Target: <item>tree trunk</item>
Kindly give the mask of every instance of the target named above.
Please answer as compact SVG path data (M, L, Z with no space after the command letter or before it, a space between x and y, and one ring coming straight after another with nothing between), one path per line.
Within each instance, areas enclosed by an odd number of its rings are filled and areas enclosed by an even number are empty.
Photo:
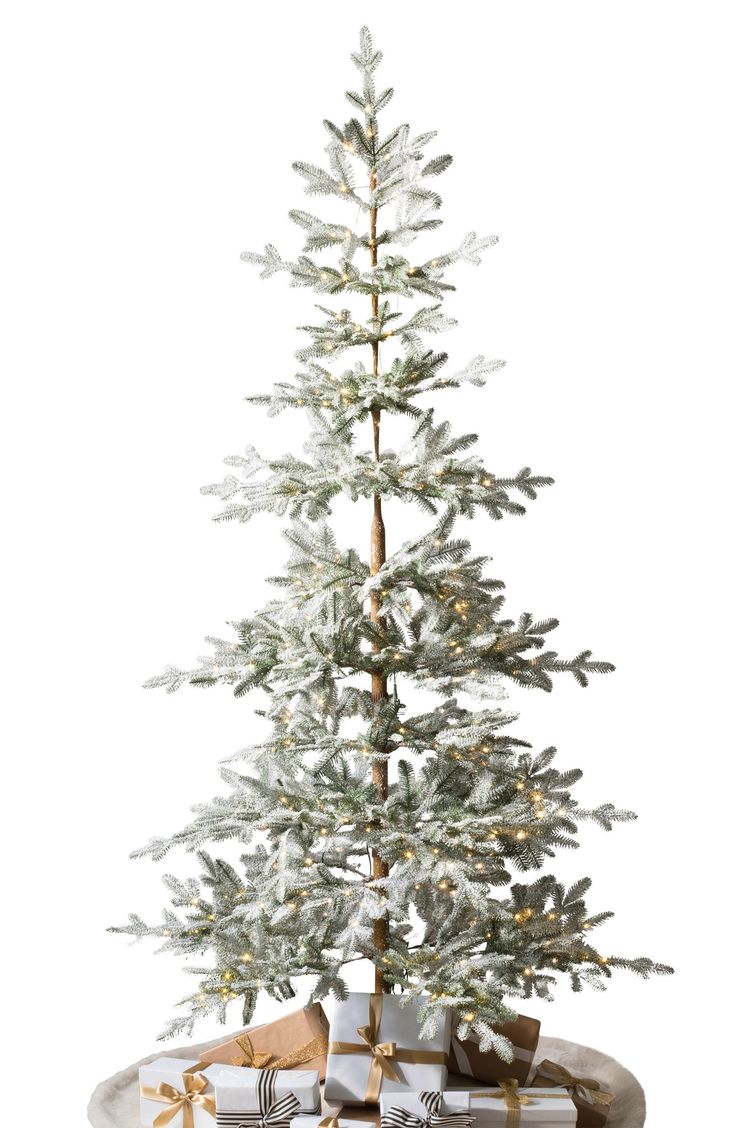
M370 572L373 576L377 573L386 560L385 526L383 521L381 496L377 492L373 497L373 518L371 528ZM372 767L372 779L383 801L388 798L388 764L384 761L374 760ZM387 915L374 921L374 942L377 953L386 952L389 942L389 923ZM377 672L371 675L371 693L374 712L380 701L388 697L388 679ZM377 266L377 208L372 208L370 212L370 257L372 266ZM380 458L380 436L381 414L380 409L373 409L372 415L374 460L378 462ZM371 871L373 879L385 877L389 874L389 865L374 850ZM371 595L370 608L371 622L381 624L381 597L378 592ZM381 966L375 965L375 976L374 989L377 994L388 990ZM373 372L376 377L379 371L379 346L377 340L372 343L373 363ZM371 297L371 307L373 319L378 317L378 295L374 293ZM376 175L372 172L370 180L371 191L375 188ZM380 650L379 644L373 643L374 653Z

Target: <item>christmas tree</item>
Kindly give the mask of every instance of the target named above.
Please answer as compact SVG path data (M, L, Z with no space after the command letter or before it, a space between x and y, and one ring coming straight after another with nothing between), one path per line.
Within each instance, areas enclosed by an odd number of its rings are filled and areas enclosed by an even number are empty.
M374 77L381 57L364 28L354 58L363 86L346 94L354 115L343 127L326 120L328 167L296 163L308 195L334 197L349 208L332 220L298 209L290 217L304 232L303 253L291 261L268 244L262 254L243 254L266 278L281 272L321 296L296 377L250 399L273 415L288 409L303 412L310 428L304 455L265 460L252 447L227 461L234 473L204 491L223 501L218 520L247 522L261 510L286 517L290 557L284 574L272 580L281 592L253 617L236 622L231 640L210 639L212 653L191 671L170 667L147 684L164 687L227 685L239 696L262 690L270 737L238 754L243 770L222 769L229 793L195 808L191 823L169 840L154 839L141 853L159 858L177 843L197 853L201 876L165 879L173 903L157 926L133 916L121 932L163 938L163 948L194 960L198 985L165 1033L179 1032L214 1010L224 1022L228 1003L240 999L244 1024L251 1019L259 989L282 1001L295 995L294 981L309 976L312 999L348 993L341 969L353 960L371 961L375 989L421 996L422 1031L431 1032L448 1005L461 1015L460 1038L475 1030L483 1047L508 1055L509 1045L492 1027L515 1016L511 999L548 995L559 974L569 975L573 988L604 986L614 968L628 968L643 976L672 970L647 958L606 957L594 946L592 931L612 914L586 908L587 878L567 888L541 870L556 848L575 846L579 821L590 818L605 829L635 816L608 803L584 809L571 796L581 772L555 768L553 747L536 753L508 728L517 718L498 706L505 682L549 692L557 675L569 674L581 685L613 668L584 650L568 659L546 646L556 620L506 615L501 582L486 575L486 560L454 531L458 518L515 516L552 480L525 470L500 478L470 452L478 436L454 433L427 405L427 394L483 382L502 365L478 355L458 371L447 371L447 354L431 350L427 338L455 324L441 313L451 267L474 262L497 240L468 234L456 250L406 257L409 248L438 229L441 201L432 184L451 164L450 155L424 157L434 133L413 135L408 125L381 127L392 89L377 90ZM343 544L329 522L332 500L342 493L365 510L369 557ZM428 516L424 533L396 547L384 529L384 499L420 506ZM398 451L382 447L382 421L387 414L407 417L407 445ZM238 866L211 855L202 845L232 839L243 848ZM408 315L397 312L394 298L419 300ZM400 695L411 691L423 703L412 711ZM512 881L515 870L532 880Z

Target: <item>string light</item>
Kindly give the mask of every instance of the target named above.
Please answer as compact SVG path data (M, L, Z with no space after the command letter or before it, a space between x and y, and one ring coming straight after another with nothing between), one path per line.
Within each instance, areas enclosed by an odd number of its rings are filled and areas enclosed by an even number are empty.
M253 956L251 952L244 952L240 958L242 962L247 963L252 962Z

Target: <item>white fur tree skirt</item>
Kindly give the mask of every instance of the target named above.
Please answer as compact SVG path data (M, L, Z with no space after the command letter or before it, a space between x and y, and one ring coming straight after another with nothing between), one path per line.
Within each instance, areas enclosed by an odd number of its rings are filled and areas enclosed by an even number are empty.
M643 1090L633 1075L612 1058L593 1049L555 1038L541 1037L535 1060L547 1058L567 1066L573 1073L596 1077L600 1082L602 1087L615 1095L608 1121L608 1128L642 1128L645 1120L645 1100ZM138 1066L162 1056L197 1058L200 1052L222 1042L221 1037L210 1042L185 1046L153 1054L130 1066L99 1084L93 1094L88 1107L88 1119L95 1128L139 1128ZM349 1116L353 1119L360 1110L350 1108ZM458 1078L451 1078L451 1083L458 1087ZM466 1087L473 1087L473 1082L468 1082Z

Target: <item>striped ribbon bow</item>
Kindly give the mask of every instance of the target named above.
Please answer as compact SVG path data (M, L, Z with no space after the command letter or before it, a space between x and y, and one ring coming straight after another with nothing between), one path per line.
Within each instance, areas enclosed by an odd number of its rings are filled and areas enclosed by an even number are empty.
M301 1108L301 1101L291 1091L277 1099L276 1092L276 1082L280 1070L261 1070L258 1074L255 1084L258 1109L250 1111L217 1109L217 1128L290 1128L291 1121Z
M442 1093L434 1091L419 1093L419 1098L425 1107L427 1115L423 1117L413 1113L398 1105L392 1106L381 1118L382 1128L471 1128L475 1118L469 1111L460 1111L442 1115L440 1111L442 1104Z

